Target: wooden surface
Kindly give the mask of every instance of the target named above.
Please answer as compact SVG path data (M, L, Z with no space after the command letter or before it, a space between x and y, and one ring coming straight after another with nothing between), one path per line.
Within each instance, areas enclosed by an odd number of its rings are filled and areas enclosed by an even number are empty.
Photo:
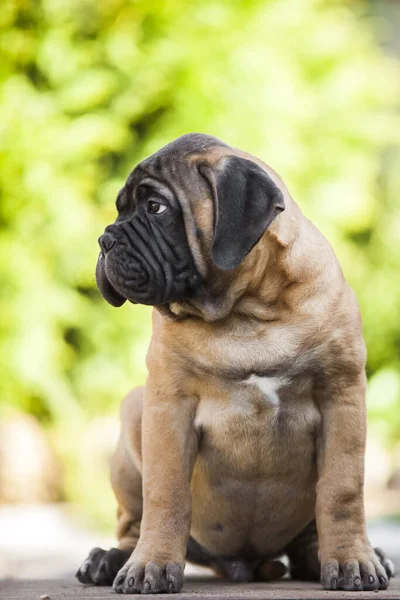
M176 600L197 600L204 598L210 600L214 598L225 600L238 600L246 598L257 600L307 600L361 599L368 598L372 600L396 599L400 600L400 579L393 580L388 591L372 592L330 592L322 590L318 584L314 584L291 581L284 581L277 583L232 584L214 578L196 577L190 576L185 579L184 587L181 593L175 596ZM49 596L45 600L115 600L126 596L114 594L111 588L84 586L72 579L58 580L7 580L0 580L0 599L5 600L40 600L42 596ZM165 595L157 595L157 597L165 597Z

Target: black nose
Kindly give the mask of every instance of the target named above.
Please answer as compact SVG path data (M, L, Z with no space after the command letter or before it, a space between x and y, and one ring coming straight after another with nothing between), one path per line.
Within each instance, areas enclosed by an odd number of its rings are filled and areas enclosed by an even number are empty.
M112 234L108 232L105 232L98 240L100 247L104 254L108 253L116 243L116 240Z

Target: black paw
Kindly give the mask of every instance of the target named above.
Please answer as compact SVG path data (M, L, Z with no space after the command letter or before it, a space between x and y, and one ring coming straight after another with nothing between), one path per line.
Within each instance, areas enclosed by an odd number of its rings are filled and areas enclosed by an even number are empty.
M388 587L390 578L394 576L394 567L392 561L390 561L382 550L378 549L367 548L365 552L360 553L360 556L343 561L333 558L323 563L321 569L321 580L322 584L325 589L335 590L339 589L349 591L371 591L384 590Z
M82 583L87 584L101 585L103 586L112 585L116 575L121 568L126 562L131 554L131 551L123 550L112 548L107 551L100 548L93 548L78 570L76 574L77 579Z
M114 591L118 593L131 594L137 594L176 593L181 590L183 583L183 567L176 563L159 564L154 562L149 562L144 565L133 562L128 562L119 572L114 582Z
M379 559L379 560L381 564L384 568L388 577L388 579L394 578L395 576L395 568L393 562L389 559L384 551L380 548L374 548L375 553Z

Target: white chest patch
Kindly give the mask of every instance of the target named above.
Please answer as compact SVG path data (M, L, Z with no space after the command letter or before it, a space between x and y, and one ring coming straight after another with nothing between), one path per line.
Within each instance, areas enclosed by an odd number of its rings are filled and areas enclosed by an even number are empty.
M269 402L274 405L278 406L280 402L279 395L278 393L280 389L286 382L285 378L281 377L261 377L253 374L243 381L243 383L256 385Z

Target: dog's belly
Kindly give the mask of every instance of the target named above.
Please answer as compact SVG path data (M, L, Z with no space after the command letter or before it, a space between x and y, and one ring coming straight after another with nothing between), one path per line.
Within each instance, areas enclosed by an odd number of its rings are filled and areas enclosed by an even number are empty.
M200 443L192 479L192 520L191 535L207 550L218 555L266 557L278 554L305 526L314 517L316 476L315 451L315 439L320 420L319 413L312 402L311 387L306 380L288 383L284 380L275 378L257 378L253 376L245 385L239 385L228 398L208 397L200 401L195 423L200 435Z

